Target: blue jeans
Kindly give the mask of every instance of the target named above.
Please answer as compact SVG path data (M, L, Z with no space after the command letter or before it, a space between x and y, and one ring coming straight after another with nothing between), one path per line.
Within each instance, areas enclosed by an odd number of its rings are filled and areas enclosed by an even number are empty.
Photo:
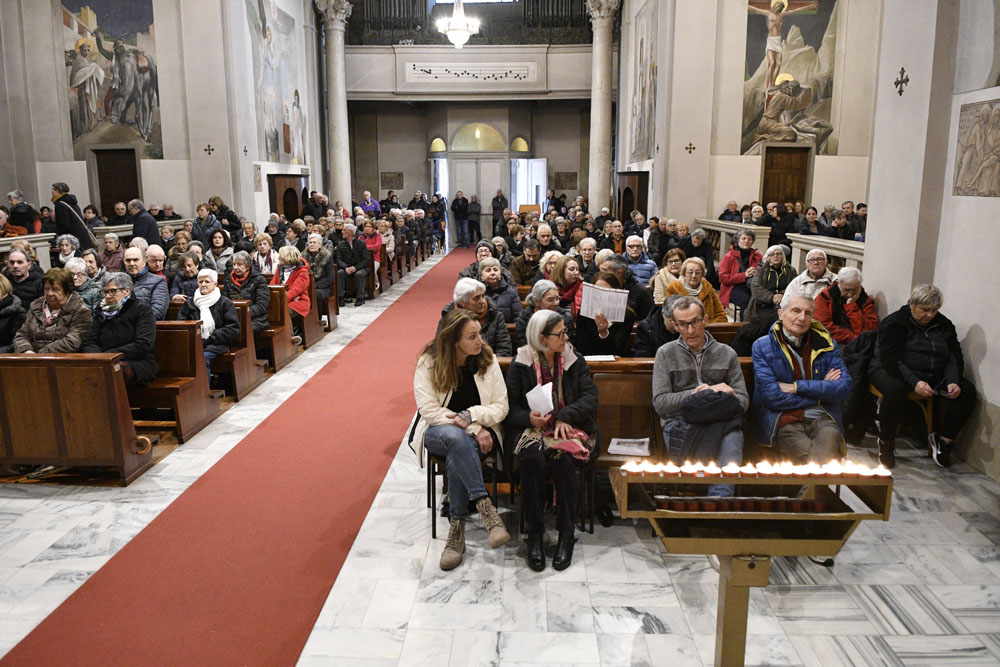
M468 225L466 220L456 220L457 245L461 247L469 247L469 234Z
M452 519L462 519L469 515L468 508L469 502L488 496L482 476L482 466L478 441L458 427L450 425L430 426L424 435L424 446L432 455L444 457L448 477L449 511Z
M705 443L702 447L690 452L683 453L679 451L675 451L670 446L671 435L674 430L680 428L687 428L686 424L680 420L673 420L663 426L664 440L668 448L668 453L675 464L682 465L684 458L696 462L708 463L713 460L720 468L730 463L742 464L743 433L739 430L732 431L725 435L717 447L712 444ZM713 484L708 486L706 496L721 497L731 497L734 492L734 484ZM673 438L678 438L676 432Z

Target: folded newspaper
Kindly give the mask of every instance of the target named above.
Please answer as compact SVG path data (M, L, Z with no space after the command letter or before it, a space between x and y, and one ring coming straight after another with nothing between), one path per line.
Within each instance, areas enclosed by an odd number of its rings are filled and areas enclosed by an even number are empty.
M617 438L612 438L611 442L608 449L609 454L628 456L650 456L649 437L646 438L633 439Z

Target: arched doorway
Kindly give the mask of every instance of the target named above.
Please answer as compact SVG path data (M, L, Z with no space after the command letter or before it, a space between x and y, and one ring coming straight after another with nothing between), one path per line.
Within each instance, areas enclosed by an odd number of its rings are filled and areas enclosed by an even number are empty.
M299 196L296 189L289 187L284 192L282 196L282 207L287 220L291 221L299 217L300 208L299 207Z

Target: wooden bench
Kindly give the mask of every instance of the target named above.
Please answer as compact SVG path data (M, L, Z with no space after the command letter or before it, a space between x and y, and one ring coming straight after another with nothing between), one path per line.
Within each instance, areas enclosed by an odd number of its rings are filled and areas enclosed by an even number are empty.
M706 329L713 337L718 342L729 344L735 338L739 330L746 322L728 322L710 323L706 325Z
M210 395L208 371L205 364L200 325L200 321L158 321L156 325L155 349L158 366L158 375L146 387L128 387L129 402L133 408L170 408L175 418L172 422L152 421L136 421L136 426L152 428L174 427L179 442L185 442L214 420L221 412L220 401Z
M383 293L387 284L390 286L394 284L394 280L393 263L389 261L386 247L383 244L380 248L380 257L379 284L380 282L379 294Z
M318 315L321 321L323 316L326 316L328 322L324 326L325 331L330 332L338 327L339 305L338 281L335 278L331 286L330 296L320 303L320 308Z
M89 354L70 354L0 355L0 465L40 465L108 467L118 469L121 485L128 485L152 465L151 443L148 437L136 435L120 363L121 353L93 353Z
M280 370L294 359L298 351L292 340L292 328L289 313L286 289L284 285L270 285L270 298L268 314L269 326L260 333L260 338L266 350L270 368L275 371Z
M307 349L318 342L326 333L321 320L321 304L319 304L316 296L314 276L310 273L309 276L309 283L308 294L310 301L310 309L307 315L303 317L302 330L303 347Z
M532 285L517 285L516 288L517 288L518 296L522 303L524 305L526 297L531 293Z
M229 389L228 393L238 402L267 379L266 362L257 360L255 349L255 342L250 311L251 302L237 299L234 303L240 323L239 339L230 347L228 352L215 358L212 362L212 371L226 378Z

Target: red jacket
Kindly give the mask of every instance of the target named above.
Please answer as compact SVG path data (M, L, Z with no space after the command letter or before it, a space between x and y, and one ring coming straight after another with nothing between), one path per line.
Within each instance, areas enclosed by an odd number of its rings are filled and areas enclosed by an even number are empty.
M815 298L814 318L823 324L837 342L842 345L851 342L863 331L878 330L879 322L873 299L862 289L859 298L852 303L844 304L837 283L822 290Z
M720 261L719 272L721 286L719 297L724 307L728 306L730 296L734 286L748 282L746 273L740 271L740 253L738 248L732 247ZM752 249L749 260L749 267L758 267L763 257L757 249Z
M309 295L309 264L303 259L301 265L294 269L285 284L288 303L291 310L303 317L307 316L311 307ZM272 275L271 285L282 285L280 268Z

